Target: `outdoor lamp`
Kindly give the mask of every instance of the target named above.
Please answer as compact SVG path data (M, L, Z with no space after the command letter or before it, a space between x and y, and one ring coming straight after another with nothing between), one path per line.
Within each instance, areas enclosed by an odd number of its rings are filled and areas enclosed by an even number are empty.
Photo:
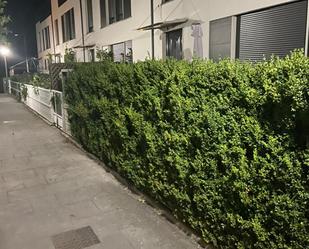
M10 53L10 51L8 47L2 46L0 48L0 54L5 57L7 57Z
M1 46L0 49L0 53L4 58L5 66L6 80L7 80L9 75L8 74L8 69L7 60L7 56L10 55L10 51L8 47L4 46Z

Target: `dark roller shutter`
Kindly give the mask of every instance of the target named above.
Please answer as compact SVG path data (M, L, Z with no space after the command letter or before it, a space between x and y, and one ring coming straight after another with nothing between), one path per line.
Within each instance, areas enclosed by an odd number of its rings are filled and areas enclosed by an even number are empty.
M257 12L241 15L238 21L239 28L238 53L240 59L258 61L263 60L264 57L268 58L273 54L283 57L291 52L292 50L305 47L306 22L307 10L307 1L300 1L292 3L278 6Z

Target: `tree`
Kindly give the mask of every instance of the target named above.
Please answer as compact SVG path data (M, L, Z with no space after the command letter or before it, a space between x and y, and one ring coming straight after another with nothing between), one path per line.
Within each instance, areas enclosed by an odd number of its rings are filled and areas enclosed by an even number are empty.
M0 0L0 42L2 42L6 41L7 33L7 25L10 20L10 19L5 13L5 9L7 2L6 0Z

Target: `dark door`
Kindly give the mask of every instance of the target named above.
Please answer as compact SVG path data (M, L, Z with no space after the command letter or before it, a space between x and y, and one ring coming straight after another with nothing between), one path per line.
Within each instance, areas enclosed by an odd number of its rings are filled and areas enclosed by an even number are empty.
M166 56L168 57L172 57L178 59L182 59L182 29L178 29L180 30L177 30L169 32L166 33Z

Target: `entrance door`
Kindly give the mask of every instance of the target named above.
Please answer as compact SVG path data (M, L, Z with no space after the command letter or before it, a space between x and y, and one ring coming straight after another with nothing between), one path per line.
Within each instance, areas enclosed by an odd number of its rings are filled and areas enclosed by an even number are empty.
M178 29L180 30L171 31L166 33L166 56L168 57L172 57L176 59L182 59L182 29Z

